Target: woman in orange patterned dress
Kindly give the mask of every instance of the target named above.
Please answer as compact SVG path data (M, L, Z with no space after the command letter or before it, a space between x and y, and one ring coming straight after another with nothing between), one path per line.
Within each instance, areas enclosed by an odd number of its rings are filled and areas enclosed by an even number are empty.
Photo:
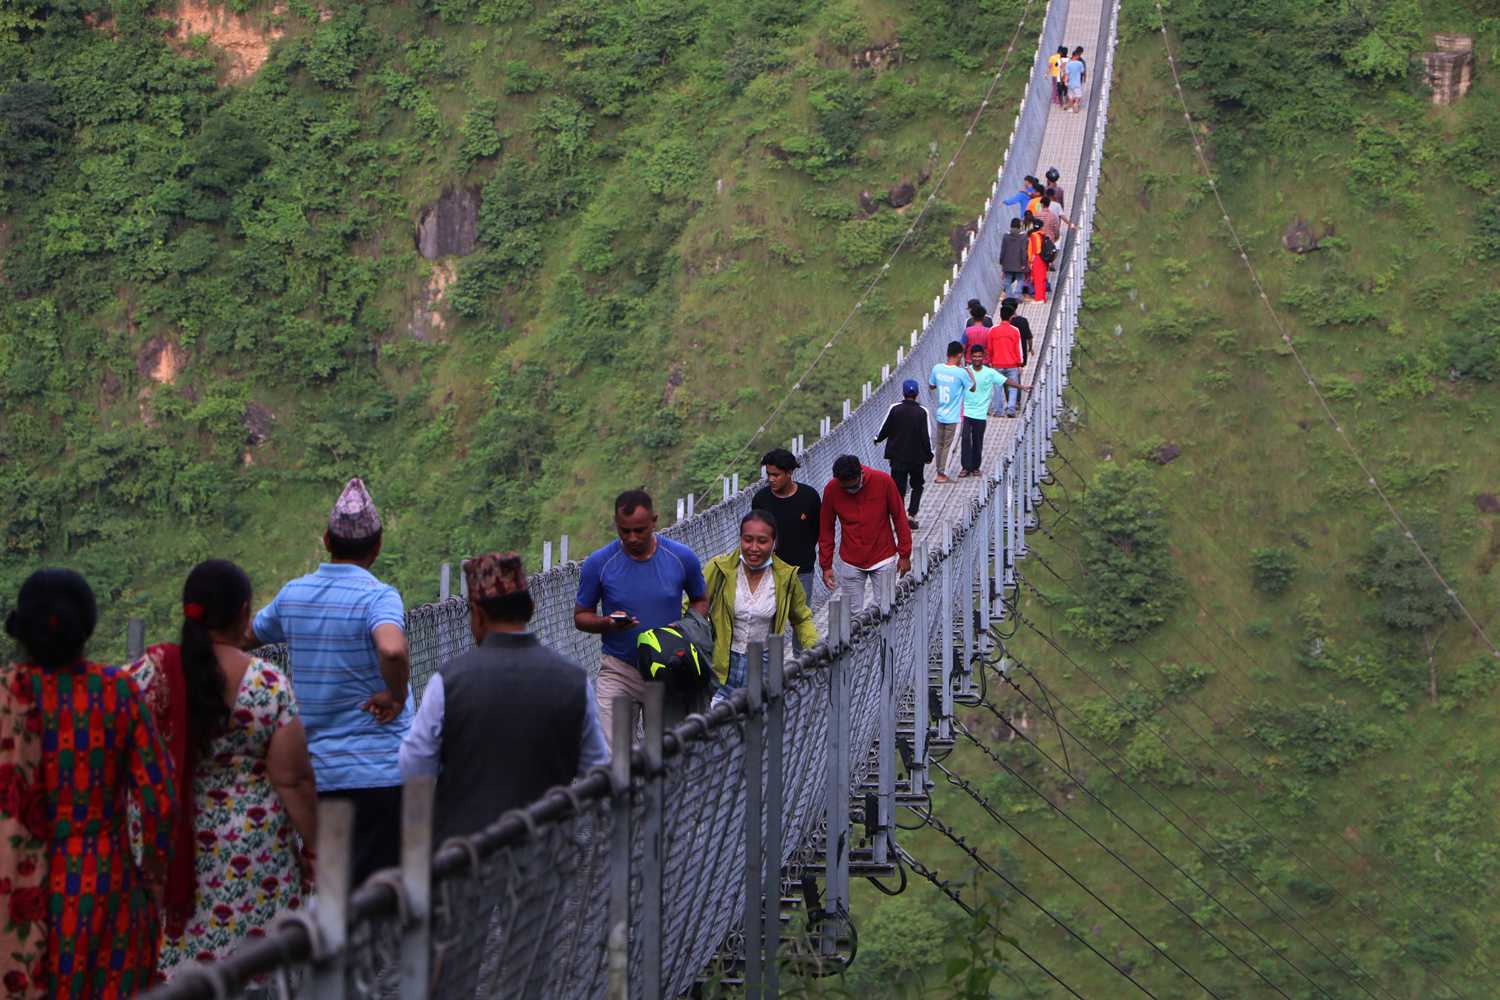
M37 741L0 742L0 765L21 765L7 774L7 795L0 795L0 826L16 814L5 807L16 804L30 840L3 862L43 891L44 907L0 869L0 890L8 904L0 930L0 948L19 939L32 962L23 970L8 949L0 953L0 996L92 998L128 997L155 982L158 944L157 903L169 854L173 781L163 749L134 682L120 669L86 661L81 654L98 618L93 594L81 576L65 569L38 570L23 585L5 628L23 650L24 660L4 668L8 703L25 715L21 729ZM128 838L127 801L133 797L140 811L147 869L137 868ZM28 842L41 849L28 854Z

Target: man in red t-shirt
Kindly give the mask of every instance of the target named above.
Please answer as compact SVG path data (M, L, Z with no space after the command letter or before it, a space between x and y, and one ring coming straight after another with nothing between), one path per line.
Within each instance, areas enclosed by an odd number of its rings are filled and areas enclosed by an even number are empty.
M1019 382L1022 365L1020 334L1018 328L1003 319L989 331L989 347L987 354L991 364L1012 382ZM1017 390L1007 386L1005 390L1005 404L1004 415L1012 418L1016 416L1019 395Z
M836 587L849 603L851 615L866 607L867 582L881 588L888 579L909 572L912 547L911 532L905 508L892 476L862 465L856 455L844 455L834 461L832 478L824 488L820 516L819 561L825 586L831 591ZM839 525L840 535L838 576L834 572L834 523Z

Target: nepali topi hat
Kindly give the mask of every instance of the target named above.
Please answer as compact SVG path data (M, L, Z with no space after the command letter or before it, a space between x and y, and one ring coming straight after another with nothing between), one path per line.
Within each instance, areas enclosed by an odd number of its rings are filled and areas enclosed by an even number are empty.
M372 538L381 532L382 524L379 513L366 487L359 477L350 479L334 504L328 519L328 530L330 534L347 541L360 541Z

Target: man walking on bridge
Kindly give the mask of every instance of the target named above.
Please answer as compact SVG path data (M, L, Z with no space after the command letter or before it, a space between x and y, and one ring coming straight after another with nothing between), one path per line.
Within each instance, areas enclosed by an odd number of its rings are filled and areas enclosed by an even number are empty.
M766 453L761 460L769 484L752 497L751 508L766 510L775 518L777 526L775 556L796 567L807 600L811 604L817 559L816 552L821 520L821 499L815 487L794 480L793 473L800 466L794 455L786 449L776 448Z
M910 500L907 510L909 527L918 528L917 518L925 484L924 467L933 460L931 420L926 410L917 400L920 385L913 378L903 381L903 399L889 409L874 443L886 442L885 456L890 466L892 477L902 498L906 499L908 483L911 489Z
M887 579L909 572L912 547L910 525L894 480L888 474L863 466L856 455L842 455L833 463L833 479L825 486L822 501L819 559L825 585L832 591L836 585L848 603L852 615L866 606L866 584L872 582L880 589ZM834 572L835 523L840 527L839 566L837 581Z
M707 616L708 598L700 560L690 547L655 533L657 518L650 495L639 489L621 493L614 503L614 523L619 539L593 552L582 565L574 612L575 628L603 636L600 672L596 680L597 713L607 742L613 739L612 718L614 697L629 696L638 706L645 698L645 683L636 666L636 640L642 632L674 623L682 617L682 600L685 593L692 610Z
M964 366L964 345L958 341L953 341L947 346L947 362L934 365L929 376L929 388L935 393L936 401L935 414L937 426L937 438L935 452L935 483L942 485L951 481L946 471L961 420L964 394L973 384L973 379Z

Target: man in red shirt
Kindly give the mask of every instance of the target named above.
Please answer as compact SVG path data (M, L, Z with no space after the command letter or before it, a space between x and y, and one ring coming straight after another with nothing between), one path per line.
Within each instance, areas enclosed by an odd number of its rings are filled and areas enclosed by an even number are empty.
M851 614L859 612L866 604L866 584L871 581L879 588L889 579L909 572L912 547L911 531L902 500L891 475L862 465L856 455L844 455L834 461L833 477L824 488L820 519L819 560L825 585L832 591L836 585L849 605ZM840 525L839 567L836 580L834 569L834 523Z
M990 330L988 357L990 364L999 371L1012 383L1019 383L1022 366L1022 358L1020 332L1008 319L1003 319ZM1015 418L1019 398L1018 391L1006 385L1004 416Z

